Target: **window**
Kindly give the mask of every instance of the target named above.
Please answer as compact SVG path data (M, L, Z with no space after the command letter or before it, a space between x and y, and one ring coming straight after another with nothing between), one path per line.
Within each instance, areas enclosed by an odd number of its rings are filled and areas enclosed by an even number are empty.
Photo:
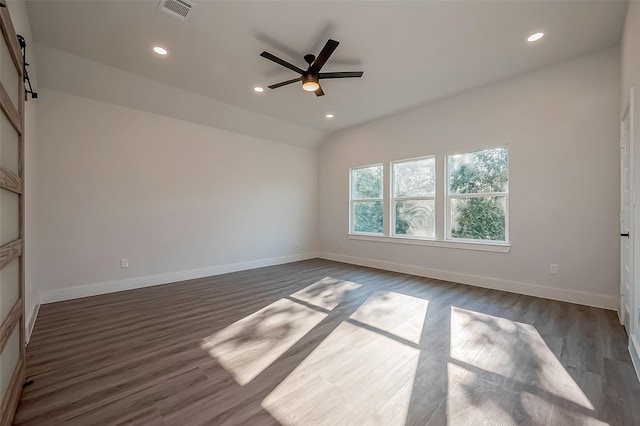
M401 236L409 236L435 239L435 157L430 157L392 162L392 206L392 235Z
M366 167L351 169L350 195L351 221L351 232L360 233L365 233L382 234L383 230L383 169L382 165L373 165Z
M442 156L440 154L399 160L390 162L387 174L382 164L369 165L350 169L350 239L497 252L506 252L510 251L509 236L509 151L507 146L495 148ZM438 168L444 164L444 170Z
M508 241L508 147L503 147L474 152L452 155L448 156L447 164L448 176L447 201L447 237L451 239L503 241Z

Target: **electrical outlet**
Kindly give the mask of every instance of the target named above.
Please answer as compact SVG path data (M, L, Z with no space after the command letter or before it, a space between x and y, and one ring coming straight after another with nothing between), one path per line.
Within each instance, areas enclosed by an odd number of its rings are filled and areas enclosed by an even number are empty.
M559 265L557 264L550 264L549 274L559 275Z
M124 258L122 259L121 260L121 268L128 268L129 266L129 262L128 258Z

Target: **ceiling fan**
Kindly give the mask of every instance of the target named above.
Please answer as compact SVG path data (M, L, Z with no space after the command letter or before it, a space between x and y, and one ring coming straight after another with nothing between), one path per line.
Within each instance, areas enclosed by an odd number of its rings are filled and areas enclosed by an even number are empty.
M311 92L315 92L316 96L323 96L324 94L319 82L320 79L353 78L357 78L362 77L363 71L351 72L333 72L321 73L320 71L339 44L339 42L331 39L329 39L317 57L311 54L304 55L304 60L308 63L308 68L306 71L270 53L264 51L259 55L300 74L301 76L297 78L285 81L268 86L272 90L290 84L301 81L303 90Z

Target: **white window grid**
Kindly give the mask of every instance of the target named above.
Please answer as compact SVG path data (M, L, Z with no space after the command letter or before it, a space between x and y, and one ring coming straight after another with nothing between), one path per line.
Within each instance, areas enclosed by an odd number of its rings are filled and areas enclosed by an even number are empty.
M488 148L462 152L452 153L447 154L444 159L445 175L445 210L444 215L445 239L458 242L471 242L480 243L484 242L495 243L506 243L510 242L509 235L509 191L499 192L474 193L454 194L450 193L449 170L449 157L455 155L479 152L491 149L504 148L508 149L507 145L500 147ZM456 199L479 198L489 198L493 197L505 197L505 241L475 239L471 239L452 237L451 232L451 200ZM507 174L507 182L510 182L510 167L508 167Z
M396 234L396 204L398 201L429 200L433 200L435 206L436 200L437 174L435 168L435 155L428 156L418 157L413 158L398 160L390 162L390 193L391 197L390 210L389 236L405 238L426 239L435 239L435 231L433 237L413 236L409 236L401 234ZM432 158L434 161L434 191L433 195L421 196L397 197L395 195L395 182L394 165L399 164L423 160L427 160ZM437 224L434 217L435 226L437 227Z
M350 202L349 215L349 233L367 235L383 235L383 232L379 233L355 231L354 220L355 204L361 202L381 202L384 206L384 168L382 163L377 163L364 166L354 167L349 170L349 198ZM357 170L368 169L366 168L379 167L382 169L382 177L381 181L382 185L381 190L381 197L377 198L354 198L353 193L353 172Z

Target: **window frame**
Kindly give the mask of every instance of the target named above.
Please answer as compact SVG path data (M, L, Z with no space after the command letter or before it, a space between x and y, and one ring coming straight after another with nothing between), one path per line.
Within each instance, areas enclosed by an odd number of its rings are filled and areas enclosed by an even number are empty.
M437 237L437 230L438 226L436 218L437 200L436 202L438 183L437 167L436 154L389 161L389 192L390 208L389 216L390 220L388 232L389 237L424 240L435 241ZM397 164L415 162L422 160L429 160L433 160L434 184L434 188L433 195L416 197L395 197L395 173L394 166ZM433 216L434 226L434 232L433 237L405 235L396 233L396 201L415 201L428 200L432 200L434 204Z
M509 224L510 162L510 154L508 145L497 146L473 150L448 153L444 156L445 183L444 190L444 196L445 200L444 207L444 238L448 241L463 243L469 243L501 245L510 245ZM501 192L472 193L456 194L451 194L450 189L450 182L449 157L464 154L471 154L494 149L503 149L507 149L507 192ZM505 197L505 240L492 240L464 238L459 238L451 236L451 199L458 199L483 198L489 198L492 197Z
M358 235L380 236L384 235L384 216L385 218L384 209L384 199L385 201L384 192L384 181L385 177L384 170L384 163L376 163L367 165L349 168L349 234ZM382 203L382 211L383 217L382 232L371 232L355 231L354 222L354 215L355 211L354 206L356 202L378 202L378 201ZM356 170L366 169L380 166L382 175L381 178L380 198L362 198L354 199L353 194L353 172Z

